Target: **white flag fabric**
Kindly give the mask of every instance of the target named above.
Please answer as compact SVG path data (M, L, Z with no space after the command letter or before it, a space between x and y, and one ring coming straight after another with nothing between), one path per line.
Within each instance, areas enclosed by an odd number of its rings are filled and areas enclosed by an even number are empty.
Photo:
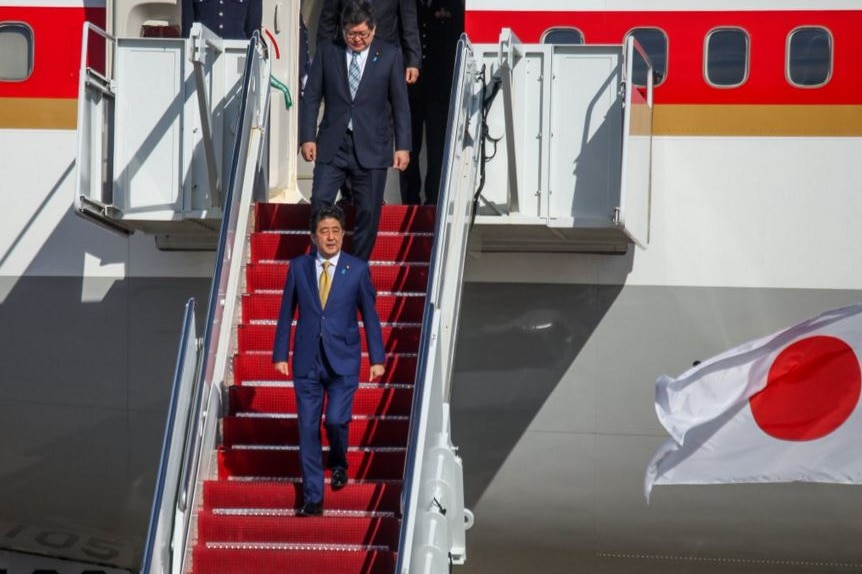
M662 375L656 382L655 408L659 419L672 438L661 445L648 466L645 479L645 495L648 500L654 484L695 484L760 482L803 482L862 483L862 409L859 404L862 383L862 303L829 311L790 328L740 346L697 365L675 379Z

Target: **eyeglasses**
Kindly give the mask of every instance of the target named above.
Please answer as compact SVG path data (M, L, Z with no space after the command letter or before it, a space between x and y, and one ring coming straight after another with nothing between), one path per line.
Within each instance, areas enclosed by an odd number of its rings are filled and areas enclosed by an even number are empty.
M371 30L368 30L359 32L353 31L355 32L349 32L345 30L343 33L346 38L367 39L372 34Z

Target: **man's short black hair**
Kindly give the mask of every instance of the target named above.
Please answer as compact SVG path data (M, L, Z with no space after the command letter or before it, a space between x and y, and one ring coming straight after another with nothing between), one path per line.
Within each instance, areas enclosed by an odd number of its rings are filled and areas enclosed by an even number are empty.
M375 27L375 22L373 10L371 2L364 0L353 0L346 3L342 11L341 18L342 29L357 26L363 24L367 24L368 28L373 30Z
M323 219L330 218L338 220L343 231L346 227L346 223L344 211L336 205L325 205L312 214L310 222L310 231L313 236L316 232L319 224Z

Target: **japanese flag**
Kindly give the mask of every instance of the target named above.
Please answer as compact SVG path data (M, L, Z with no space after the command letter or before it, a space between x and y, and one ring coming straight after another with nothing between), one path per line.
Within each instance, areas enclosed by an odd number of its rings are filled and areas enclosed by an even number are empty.
M655 406L659 420L671 436L656 452L646 471L645 494L647 501L654 484L690 484L797 481L841 483L862 483L862 409L858 408L862 383L859 354L862 349L862 305L854 305L827 312L775 334L740 346L695 366L675 379L663 375L657 380Z

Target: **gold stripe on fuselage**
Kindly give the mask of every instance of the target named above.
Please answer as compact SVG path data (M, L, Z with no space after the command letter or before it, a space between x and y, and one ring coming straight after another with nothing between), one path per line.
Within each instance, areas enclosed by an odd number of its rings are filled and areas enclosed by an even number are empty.
M72 130L76 129L77 100L66 98L0 98L0 129L45 129Z
M718 136L735 137L758 136L791 137L862 137L862 106L855 105L678 105L655 105L653 115L653 136Z
M718 105L696 104L656 104L653 111L652 134L658 136L719 136L730 137L761 136L784 137L862 137L862 105ZM76 129L77 103L76 99L39 98L0 98L0 129ZM634 106L634 133L644 133L649 129L644 106Z

